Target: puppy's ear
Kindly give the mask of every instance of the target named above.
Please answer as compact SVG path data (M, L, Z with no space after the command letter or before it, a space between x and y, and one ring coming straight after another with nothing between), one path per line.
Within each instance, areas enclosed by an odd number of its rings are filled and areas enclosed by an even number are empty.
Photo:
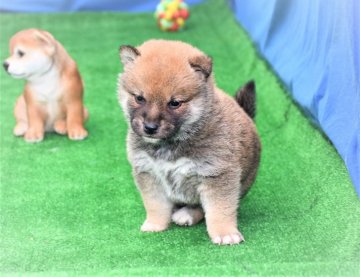
M55 41L54 37L49 33L45 31L35 30L34 34L35 38L43 44L49 52L50 55L54 54L55 50L55 45L54 41Z
M194 70L196 72L202 75L205 79L205 80L211 75L212 71L212 59L209 57L205 55L200 55L202 56L196 56L189 59L189 63L190 65Z
M128 45L123 45L121 46L120 47L120 58L123 65L125 66L134 62L137 57L140 56L140 52L135 47Z

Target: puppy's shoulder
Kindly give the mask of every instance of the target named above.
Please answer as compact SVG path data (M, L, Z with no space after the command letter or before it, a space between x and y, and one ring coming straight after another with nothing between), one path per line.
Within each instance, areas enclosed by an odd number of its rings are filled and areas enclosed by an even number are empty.
M60 69L61 71L61 76L60 78L61 86L66 90L64 91L70 94L82 94L83 92L83 82L79 71L76 62L69 56L68 62L67 62L65 67Z

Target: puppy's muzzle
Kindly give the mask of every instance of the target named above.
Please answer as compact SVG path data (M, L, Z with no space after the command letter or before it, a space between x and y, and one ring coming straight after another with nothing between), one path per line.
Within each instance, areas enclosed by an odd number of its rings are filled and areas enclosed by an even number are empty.
M159 125L154 123L144 123L144 132L149 135L155 134L159 128Z
M6 72L7 70L8 72L9 64L6 60L4 63L3 61L3 66Z

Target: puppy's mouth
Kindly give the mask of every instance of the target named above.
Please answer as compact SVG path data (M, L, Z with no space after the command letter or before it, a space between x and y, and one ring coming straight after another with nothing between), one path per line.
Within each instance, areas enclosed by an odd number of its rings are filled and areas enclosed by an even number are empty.
M159 138L155 138L151 136L142 136L142 138L145 142L149 143L156 144L162 141L163 140Z
M145 141L160 141L168 139L170 137L167 135L163 135L159 133L160 134L154 133L156 134L148 134L144 132L137 132L137 134L141 136Z
M14 78L19 79L25 78L26 76L26 74L24 73L20 74L8 72L8 74Z

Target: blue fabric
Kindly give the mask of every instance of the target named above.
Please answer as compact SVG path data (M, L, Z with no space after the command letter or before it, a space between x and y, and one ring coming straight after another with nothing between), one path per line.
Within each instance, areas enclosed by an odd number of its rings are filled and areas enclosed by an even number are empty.
M148 12L155 11L156 6L161 0L89 0L69 0L65 1L59 0L0 0L0 11L4 12L40 12L38 13L47 12L64 12L87 11L113 11L136 12ZM185 2L190 5L202 2L204 0L186 0Z
M315 0L231 0L232 6L238 20L247 31L263 55L286 85L294 98L324 131L337 149L346 164L357 192L360 196L360 56L360 0L331 0L325 1Z

